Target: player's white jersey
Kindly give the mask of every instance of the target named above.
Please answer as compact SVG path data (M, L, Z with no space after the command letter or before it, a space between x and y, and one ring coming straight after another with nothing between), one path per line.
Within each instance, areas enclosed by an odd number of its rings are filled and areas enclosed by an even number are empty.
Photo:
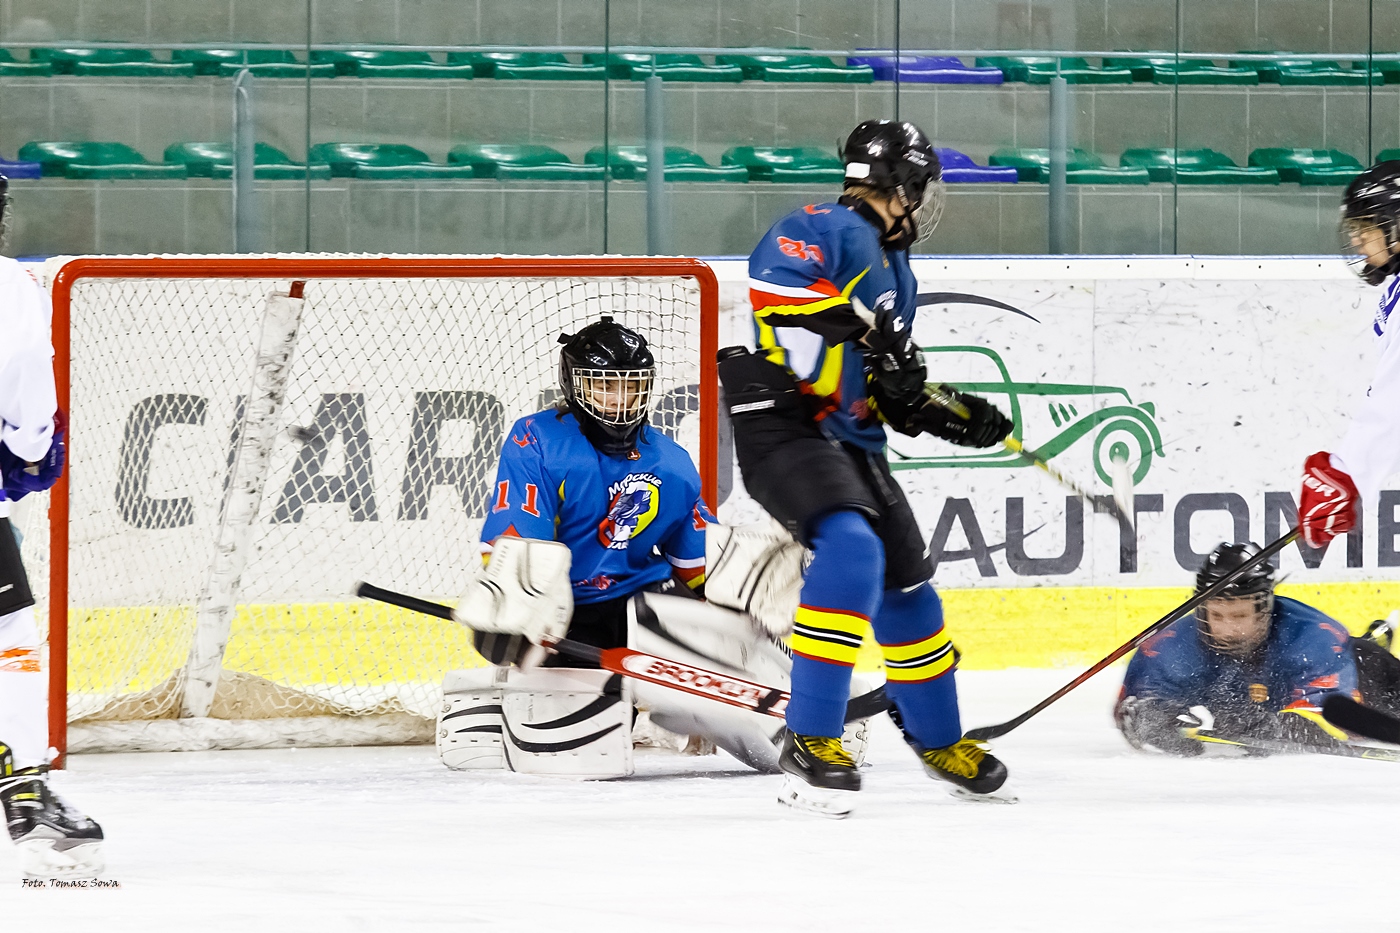
M11 452L28 461L40 460L49 449L53 430L53 417L57 407L53 368L53 349L50 334L52 311L47 294L28 270L12 259L0 257L0 439Z
M1400 314L1394 314L1400 301L1400 275L1390 279L1382 296L1372 327L1378 341L1379 359L1376 371L1366 395L1346 435L1334 454L1334 464L1349 474L1363 497L1374 497L1387 477L1400 468Z

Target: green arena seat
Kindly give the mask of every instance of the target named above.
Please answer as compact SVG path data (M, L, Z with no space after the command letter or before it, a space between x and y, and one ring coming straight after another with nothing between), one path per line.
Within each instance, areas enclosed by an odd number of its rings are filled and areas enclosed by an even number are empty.
M129 146L116 142L34 141L21 146L18 156L20 161L39 162L44 176L61 176L78 179L140 178L144 179L183 178L188 177L185 166L150 163L138 152Z
M1132 166L1120 167L1109 166L1096 154L1080 149L1072 149L1068 152L1066 168L1067 184L1148 184L1150 176L1146 169ZM1048 148L1004 148L992 153L988 160L989 165L1016 168L1018 181L1048 183L1050 172Z
M417 51L379 51L338 50L334 51L312 51L311 56L312 63L333 65L338 75L403 79L422 78L446 78L469 79L474 76L474 66L470 64L445 64L435 61L429 53Z
M188 142L173 144L165 149L164 156L165 163L184 165L190 177L201 177L223 179L232 177L234 157L232 144L220 142ZM308 166L293 161L281 151L265 143L258 142L254 149L254 177L258 179L276 180L285 179L304 179L308 176ZM331 177L329 164L312 164L309 169L311 179L327 179Z
M292 52L287 50L176 50L171 53L173 61L192 63L196 75L233 77L245 68L256 78L307 78L309 69L310 77L331 78L337 74L334 64L307 64L298 60Z
M1251 62L1231 61L1230 66L1249 66L1257 69L1261 82L1284 85L1327 86L1362 86L1385 83L1385 76L1378 71L1372 72L1363 67L1349 68L1339 62L1322 59L1288 57L1288 53L1278 53L1280 57L1272 60Z
M822 56L802 54L721 54L716 56L716 64L739 67L746 79L773 82L872 83L874 78L873 69L866 65L839 65L830 59Z
M1250 152L1248 162L1249 166L1272 168L1277 171L1281 180L1285 182L1300 182L1304 171L1337 170L1349 171L1352 178L1362 170L1360 162L1348 154L1331 149L1260 148ZM1315 180L1323 176L1315 174Z
M1301 171L1297 180L1300 186L1346 186L1362 171L1362 167L1335 166L1331 167L1306 168Z
M1071 84L1124 84L1134 82L1132 71L1125 67L1110 67L1098 68L1090 66L1085 58L1077 57L1008 56L991 56L975 58L975 67L993 67L1001 69L1007 82L1019 82L1033 84L1048 84L1053 77L1062 76Z
M666 81L686 81L710 83L741 82L744 78L743 70L735 65L705 65L698 55L672 54L612 53L606 56L600 53L588 53L583 56L585 64L605 65L609 78L616 80L645 80L654 74Z
M680 146L667 146L664 150L664 180L669 181L706 181L743 183L749 181L749 170L741 165L712 166L696 153ZM625 180L645 180L648 173L648 157L646 146L613 146L607 151L606 162L610 167L613 178ZM603 147L595 147L585 154L585 163L602 166L606 163Z
M45 61L37 61L19 62L7 49L0 49L0 76L9 77L20 77L24 76L39 77L46 77L53 73L52 63Z
M1144 168L1148 171L1153 181L1187 184L1258 184L1277 185L1280 180L1278 171L1270 167L1240 167L1224 154L1207 148L1174 150L1170 148L1133 148L1125 151L1120 158L1120 165Z
M765 181L799 183L824 183L845 181L844 165L834 153L824 148L812 147L762 147L743 146L731 148L722 155L721 161L724 166L740 166L746 169L751 181Z
M549 146L530 144L464 144L453 147L447 158L450 164L469 166L476 177L506 180L559 181L579 180L590 181L601 181L605 175L602 166L574 164L565 154Z
M1105 57L1103 61L1104 68L1129 68L1135 81L1149 81L1160 84L1205 85L1256 85L1260 82L1257 70L1251 67L1219 67L1208 61L1192 60L1179 60L1171 53L1145 53L1141 55Z
M499 52L450 52L447 57L448 65L471 65L477 77L493 77L502 79L537 80L600 80L606 77L606 68L600 64L572 64L560 53L524 52L507 53Z
M380 144L331 142L313 145L308 152L308 163L327 163L333 177L351 177L365 179L464 178L473 177L471 166L435 163L422 151L404 144Z
M150 51L138 49L81 49L31 48L30 57L31 62L47 62L52 68L54 74L63 75L122 77L189 77L195 74L193 64L180 61L156 61Z

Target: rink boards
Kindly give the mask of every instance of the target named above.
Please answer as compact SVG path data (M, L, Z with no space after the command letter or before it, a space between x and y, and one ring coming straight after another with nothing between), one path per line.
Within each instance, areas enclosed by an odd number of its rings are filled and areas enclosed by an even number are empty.
M1136 534L1124 535L1113 517L1071 498L1043 475L994 452L967 451L930 438L891 437L890 460L927 536L949 625L967 668L1074 666L1093 661L1184 599L1201 556L1223 538L1271 539L1291 523L1301 462L1312 451L1334 447L1366 389L1373 362L1369 324L1379 291L1365 287L1339 260L1315 257L1229 258L1016 258L916 260L921 294L935 296L918 312L914 334L926 353L930 377L983 394L1016 418L1025 445L1047 452L1057 467L1108 496L1111 458L1124 455L1135 478ZM304 683L324 674L326 644L354 645L337 670L361 664L372 683L414 676L413 643L442 637L440 623L348 602L284 603L240 608L229 644L228 667ZM1400 606L1397 488L1365 504L1363 527L1321 556L1290 548L1283 557L1284 593L1308 599L1355 630ZM167 616L172 632L187 626L183 610L78 607L94 637L71 645L74 676L101 653L101 633ZM745 262L713 261L721 286L721 345L752 342ZM738 524L758 517L724 445L720 465L720 518ZM454 631L451 665L480 663L464 631ZM265 632L270 621L288 637L239 639L254 623Z

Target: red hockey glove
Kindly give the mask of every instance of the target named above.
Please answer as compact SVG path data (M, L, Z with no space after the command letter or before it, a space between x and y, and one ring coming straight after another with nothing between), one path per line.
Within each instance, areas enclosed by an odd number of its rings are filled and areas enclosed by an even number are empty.
M1324 547L1336 536L1351 531L1356 525L1359 494L1350 476L1331 465L1331 454L1319 451L1305 460L1299 510L1299 525L1304 540L1310 547Z

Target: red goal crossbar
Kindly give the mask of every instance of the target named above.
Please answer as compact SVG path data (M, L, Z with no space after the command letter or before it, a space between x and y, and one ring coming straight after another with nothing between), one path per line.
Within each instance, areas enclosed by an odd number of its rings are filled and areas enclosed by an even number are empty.
M713 506L717 505L718 398L716 364L718 336L718 282L712 269L701 260L685 258L570 257L412 258L383 257L363 258L258 257L114 258L91 257L67 262L52 282L53 332L57 393L60 407L69 411L71 383L71 297L76 284L85 279L260 279L283 280L432 278L691 278L699 285L699 463L703 497ZM69 479L66 471L53 488L50 501L49 654L49 711L50 743L60 754L54 765L60 766L67 746L69 530ZM68 440L70 445L83 443L80 436Z

